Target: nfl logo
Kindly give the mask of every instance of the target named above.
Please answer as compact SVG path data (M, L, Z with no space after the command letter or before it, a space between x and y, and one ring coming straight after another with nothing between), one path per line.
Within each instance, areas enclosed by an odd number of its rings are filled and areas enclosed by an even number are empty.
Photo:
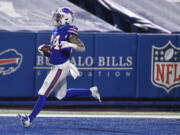
M161 47L152 46L152 55L151 74L151 79L152 83L156 86L164 89L167 93L171 91L173 88L178 87L180 86L180 48L175 47L171 42L170 40L165 46Z

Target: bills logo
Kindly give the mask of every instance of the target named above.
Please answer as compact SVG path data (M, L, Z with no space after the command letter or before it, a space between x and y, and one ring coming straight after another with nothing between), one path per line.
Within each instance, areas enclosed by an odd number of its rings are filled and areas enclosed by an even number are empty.
M21 65L23 59L23 55L20 53L16 51L18 50L13 49L10 49L6 50L2 52L0 52L0 76L1 74L4 75L8 75L16 71Z
M173 88L178 87L180 86L180 48L175 47L170 41L164 46L159 48L160 47L153 46L152 49L152 65L151 70L152 68L151 75L151 80L152 82L155 86L163 88L166 92L170 92Z

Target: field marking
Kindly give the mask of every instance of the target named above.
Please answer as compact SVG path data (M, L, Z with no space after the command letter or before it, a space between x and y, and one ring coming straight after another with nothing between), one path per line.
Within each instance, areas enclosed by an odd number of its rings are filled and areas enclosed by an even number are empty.
M159 118L164 119L180 119L180 116L174 116L162 115L164 116L160 115L70 115L54 114L41 114L37 117L64 117L71 118L69 117L82 118L154 118L161 119ZM0 117L15 117L18 115L16 114L0 114Z

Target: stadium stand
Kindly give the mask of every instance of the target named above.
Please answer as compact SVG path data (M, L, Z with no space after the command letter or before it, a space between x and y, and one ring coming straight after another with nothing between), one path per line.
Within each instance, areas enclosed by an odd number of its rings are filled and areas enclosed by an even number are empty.
M42 0L38 0L38 2L35 0L28 1L20 0L16 1L12 0L7 0L9 1L0 1L0 30L3 31L35 31L33 32L42 31L50 31L52 26L51 25L51 11L59 7L69 7L75 11L76 11L75 16L76 18L75 25L78 24L80 32L81 31L98 31L103 32L112 31L116 31L120 32L121 30L107 23L101 19L82 9L67 1L68 0L55 1L57 0L46 1ZM49 8L44 8L44 7L48 7ZM42 3L40 4L37 3Z
M87 0L68 0L76 4L94 14L105 20L113 25L114 25L126 32L133 32L154 33L176 33L180 32L180 19L176 16L179 16L180 12L179 6L177 1L171 0L165 1L167 0L153 0L149 1L141 0L110 0L112 1L106 0L93 0L95 1Z

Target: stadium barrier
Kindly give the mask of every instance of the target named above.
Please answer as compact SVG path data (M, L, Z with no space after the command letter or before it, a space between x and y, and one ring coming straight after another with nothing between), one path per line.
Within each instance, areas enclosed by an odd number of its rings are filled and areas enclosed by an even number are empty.
M93 85L97 85L103 98L120 99L180 99L180 35L176 34L141 34L103 33L85 33L80 33L80 37L86 46L86 53L74 52L71 58L71 62L75 64L79 68L81 75L76 81L72 77L68 77L68 88L73 87L88 88ZM37 91L41 86L50 68L47 57L44 57L36 50L39 45L44 43L49 44L50 37L50 33L42 32L37 33L25 32L0 32L0 79L1 91L0 98L32 98L37 97Z

